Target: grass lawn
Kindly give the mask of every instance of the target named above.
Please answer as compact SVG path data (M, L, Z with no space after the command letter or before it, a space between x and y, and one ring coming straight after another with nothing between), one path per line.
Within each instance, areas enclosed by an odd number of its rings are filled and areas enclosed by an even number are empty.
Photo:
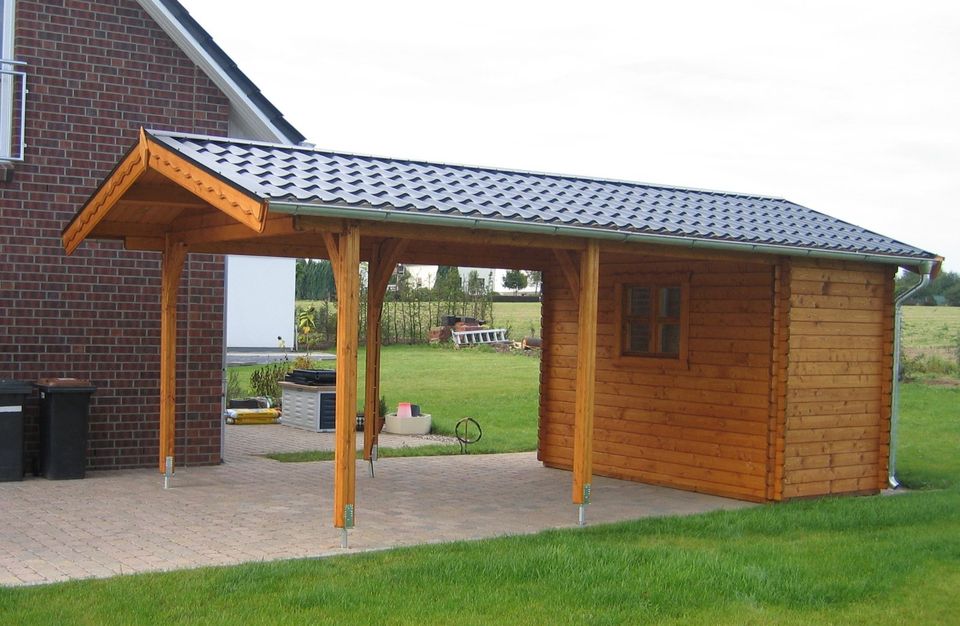
M960 499L960 416L957 390L909 384L903 390L901 477L906 485L943 485L945 489L885 497L823 499L681 518L665 518L491 540L412 548L316 560L302 560L72 582L32 588L0 589L0 622L20 625L128 623L147 624L338 624L343 623L510 624L956 624L960 605Z
M510 328L509 336L514 340L518 341L527 336L531 336L531 329L536 337L541 336L541 303L526 303L494 302L493 307L493 318L490 323L497 328Z
M384 346L381 355L381 389L390 410L395 410L398 402L407 401L420 404L423 411L433 416L433 433L453 435L456 421L467 416L477 419L483 430L483 437L479 442L470 446L470 453L511 452L536 449L539 390L539 359L521 354L503 354L482 348L456 350L451 347L434 345L402 346ZM365 351L361 349L359 368L358 411L363 409ZM241 366L236 368L244 385L248 385L250 373L258 366ZM335 361L323 361L319 366L329 368L335 367ZM317 460L327 457L319 455L315 457L297 457L297 460ZM418 450L422 453L435 453L438 449ZM460 450L458 446L449 446L451 452Z

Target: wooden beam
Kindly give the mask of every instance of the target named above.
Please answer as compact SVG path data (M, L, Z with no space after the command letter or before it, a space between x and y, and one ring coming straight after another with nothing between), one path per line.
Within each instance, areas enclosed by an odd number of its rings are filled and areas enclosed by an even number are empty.
M373 447L377 444L382 416L379 411L380 385L381 328L380 323L384 298L390 278L396 265L396 260L407 245L407 240L384 240L373 250L368 262L368 280L365 381L364 422L364 459L371 460Z
M572 294L579 294L580 289L578 272L575 259L570 251L554 249L553 251L559 267L567 282Z
M161 290L160 371L160 428L159 469L162 474L165 470L165 458L175 456L176 359L177 293L181 275L186 259L186 246L166 237L162 260Z
M105 217L115 205L147 169L146 153L146 140L141 130L140 144L128 153L64 230L61 238L63 246L67 254L71 254Z
M383 220L360 221L364 236L409 239L419 242L446 242L486 246L499 245L528 249L554 249L578 251L583 250L587 240L580 237L471 228L467 225L453 226L414 225ZM687 259L739 261L772 265L777 262L777 256L744 251L649 243L638 241L599 240L601 249L606 253ZM298 216L297 223L302 230L336 232L342 229L348 220L311 216Z
M149 167L198 197L208 204L229 215L255 232L263 232L267 211L267 202L240 188L225 182L215 175L171 150L161 143L151 140L148 135L149 149Z
M226 225L200 227L183 230L179 229L176 223L172 224L170 232L179 240L191 246L198 244L223 242L239 240L252 240L274 236L280 236L296 234L292 216L282 216L265 220L262 231L258 233L250 229L247 225L235 223Z
M599 244L596 240L588 242L580 260L577 364L574 425L573 485L572 494L574 504L584 505L589 503L592 477L592 454L597 338L597 318L599 275Z
M768 501L779 501L783 499L786 404L787 387L789 379L789 341L791 308L790 299L790 260L783 257L773 270L770 377L770 414L768 430L767 467L767 487L765 496Z
M336 352L337 356L334 489L334 526L345 529L352 527L354 523L356 452L357 364L358 343L360 232L356 226L351 226L334 241L331 234L331 243L336 249L336 262L334 266L338 303Z
M583 239L574 237L470 228L466 225L458 226L448 226L417 225L394 222L372 221L359 221L365 236L410 239L420 242L429 241L441 241L482 245L503 245L524 248L558 248L580 250L584 247ZM308 216L298 216L298 225L303 231L334 232L343 227L345 220Z
M338 268L341 264L338 238L329 232L323 232L321 234L327 253L327 257L333 266Z

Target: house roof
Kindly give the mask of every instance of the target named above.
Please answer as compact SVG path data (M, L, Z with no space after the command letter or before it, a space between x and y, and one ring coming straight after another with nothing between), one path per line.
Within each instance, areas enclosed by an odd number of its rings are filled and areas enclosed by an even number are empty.
M295 144L301 143L305 138L261 92L257 87L213 40L209 34L187 11L177 0L138 0L141 5L171 38L211 79L228 97L235 112L259 139Z
M790 254L830 252L914 265L920 260L940 261L935 254L829 216L781 198L664 186L622 181L414 161L329 152L322 150L168 132L146 131L156 141L270 206L271 212L330 215L377 219L376 213L387 213L396 221L412 221L431 216L451 225L470 220L475 226L521 231L533 228L583 236L635 238L676 244L691 243Z

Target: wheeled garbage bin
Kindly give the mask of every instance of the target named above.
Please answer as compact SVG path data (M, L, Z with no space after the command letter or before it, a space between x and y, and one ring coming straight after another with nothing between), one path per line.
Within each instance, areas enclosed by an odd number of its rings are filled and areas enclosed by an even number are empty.
M18 481L23 479L24 471L24 439L23 406L26 397L33 393L33 386L29 383L13 380L0 380L0 481Z
M85 477L87 450L89 408L91 395L97 390L87 381L70 378L41 379L37 384L40 398L40 420L39 425L41 474L47 479L77 479Z

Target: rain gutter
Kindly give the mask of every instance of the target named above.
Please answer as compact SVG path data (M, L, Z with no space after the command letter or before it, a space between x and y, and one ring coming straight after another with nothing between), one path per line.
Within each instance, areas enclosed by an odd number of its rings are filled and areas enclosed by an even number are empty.
M933 267L933 262L926 262L920 266L922 274L921 279L917 284L900 294L895 300L893 366L892 394L891 401L890 432L888 470L888 482L891 488L896 489L900 484L896 477L896 451L898 440L899 407L900 385L900 362L902 327L902 303L916 292L929 284Z
M270 212L296 215L339 218L425 226L439 226L506 231L518 233L579 237L620 242L647 243L690 248L719 250L882 263L914 268L932 266L933 261L926 259L893 255L802 248L773 244L757 244L651 233L631 233L578 226L541 224L493 218L479 218L455 215L444 215L416 213L391 209L367 207L349 207L315 204L305 204L271 201L269 207Z

